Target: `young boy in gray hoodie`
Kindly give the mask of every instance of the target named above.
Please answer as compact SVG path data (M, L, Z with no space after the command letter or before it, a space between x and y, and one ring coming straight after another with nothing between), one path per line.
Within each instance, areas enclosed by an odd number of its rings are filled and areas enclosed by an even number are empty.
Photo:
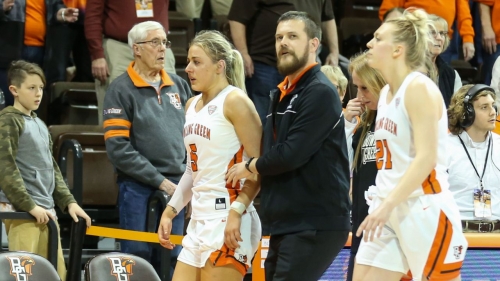
M39 108L45 84L45 78L42 70L38 65L24 61L14 61L9 69L8 74L9 89L14 97L14 105L7 107L0 112L0 211L19 211L28 212L37 220L4 220L8 237L9 251L26 251L38 254L46 258L48 257L48 229L47 224L50 218L58 223L55 211L55 203L62 211L67 211L74 220L78 221L77 215L84 218L89 227L92 221L76 202L64 181L57 164L52 155L52 143L49 132L46 126L36 115L33 111ZM66 270L59 238L58 253L58 273L62 280L66 280Z

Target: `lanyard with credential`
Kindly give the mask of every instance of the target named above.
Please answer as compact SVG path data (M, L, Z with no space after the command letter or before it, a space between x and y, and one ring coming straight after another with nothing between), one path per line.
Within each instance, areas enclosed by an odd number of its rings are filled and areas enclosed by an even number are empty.
M483 192L483 179L485 172L488 160L488 157L492 140L490 135L490 138L488 144L483 171L481 176L479 176L479 174L475 166L467 149L462 139L461 139L459 135L458 137L467 155L469 160L475 171L480 181L481 188L481 192Z

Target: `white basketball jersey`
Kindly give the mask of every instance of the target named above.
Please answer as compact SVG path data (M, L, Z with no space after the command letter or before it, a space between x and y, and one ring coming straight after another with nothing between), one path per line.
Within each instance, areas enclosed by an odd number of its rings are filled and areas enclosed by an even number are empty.
M385 198L392 189L394 189L415 158L415 152L413 135L413 131L405 105L405 93L409 83L418 76L422 76L428 79L428 83L437 89L435 83L424 75L418 72L412 72L405 79L390 103L387 104L387 97L389 89L389 85L387 85L381 90L376 121L375 133L376 147L376 160L378 171L376 179L376 184L379 196ZM447 112L443 102L442 116L438 122L438 148L437 165L423 183L414 183L420 186L409 197L413 197L425 194L436 194L448 189L448 176L446 171L448 162L448 156L446 150L446 143L448 131L448 125Z
M195 106L201 98L201 94L194 98L186 112L186 122L184 126L184 141L187 152L187 168L192 170L193 183L192 211L192 218L196 220L212 219L227 216L229 211L231 202L235 200L241 190L239 182L234 189L230 184L226 185L225 176L228 169L233 165L242 161L243 147L236 134L234 127L224 116L224 103L228 94L237 88L233 86L228 86L196 113ZM254 206L249 206L248 211Z

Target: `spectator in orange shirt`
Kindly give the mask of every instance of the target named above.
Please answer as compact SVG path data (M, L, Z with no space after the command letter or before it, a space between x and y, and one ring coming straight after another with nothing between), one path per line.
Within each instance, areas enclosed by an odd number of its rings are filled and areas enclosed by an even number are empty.
M49 83L55 77L60 77L64 74L55 74L52 65L49 69L50 62L58 63L59 57L53 55L58 53L55 48L60 44L55 43L57 40L57 33L55 29L58 22L75 22L78 17L78 9L72 8L66 8L61 0L4 0L0 7L0 45L2 49L0 53L0 88L3 92L5 96L5 106L13 105L14 101L13 97L8 89L7 76L7 71L12 61L21 59L37 64L42 67Z
M400 7L404 8L415 7L424 9L429 14L435 14L443 18L447 21L449 29L448 33L451 39L454 31L452 28L454 21L456 21L458 31L462 38L464 59L467 61L471 59L475 54L475 50L473 41L474 35L474 31L472 25L472 18L468 0L455 0L457 1L439 0L432 1L426 0L383 0L379 10L379 18L382 20L386 12L390 9L396 7ZM494 0L490 0L492 3Z
M473 0L479 4L479 12L481 21L482 41L483 48L482 49L483 61L484 63L482 68L485 79L484 83L488 85L491 83L493 66L496 60L500 55L500 1L496 0Z

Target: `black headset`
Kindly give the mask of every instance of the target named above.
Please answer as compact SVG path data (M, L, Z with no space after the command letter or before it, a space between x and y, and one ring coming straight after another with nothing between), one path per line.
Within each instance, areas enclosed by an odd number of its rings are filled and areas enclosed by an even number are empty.
M472 103L473 100L476 95L483 91L488 91L495 92L492 88L486 85L482 84L477 84L470 88L466 94L463 101L464 105L464 113L462 119L460 123L461 127L466 128L470 127L474 122L475 118L475 114L474 107ZM498 109L495 103L493 106L495 110L498 116Z

